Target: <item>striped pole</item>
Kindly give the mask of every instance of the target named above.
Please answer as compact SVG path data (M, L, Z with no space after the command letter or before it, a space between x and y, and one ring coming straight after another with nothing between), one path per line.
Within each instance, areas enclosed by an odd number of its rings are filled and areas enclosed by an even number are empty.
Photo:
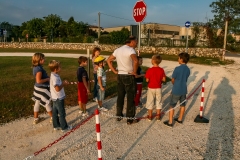
M98 160L102 160L101 150L102 148L100 134L100 126L99 115L99 111L97 108L95 111L96 123L97 140L98 154Z
M204 101L204 91L205 87L204 89L205 79L203 79L202 84L202 91L201 98L200 111L200 118L204 117L203 116L203 110L204 106L203 108L204 103L203 105Z
M203 105L204 107L203 101L204 103L204 96L205 86L204 88L205 83L205 79L203 79L202 82L202 90L201 99L200 110L200 114L198 115L197 116L194 120L194 122L199 123L209 123L209 120L203 117L203 112L204 108Z

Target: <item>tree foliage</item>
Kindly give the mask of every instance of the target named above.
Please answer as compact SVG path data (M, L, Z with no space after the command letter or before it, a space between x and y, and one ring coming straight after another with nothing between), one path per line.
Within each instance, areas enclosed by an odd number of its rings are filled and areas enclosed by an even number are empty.
M212 9L212 13L214 13L214 18L211 20L210 21L212 25L212 27L217 28L221 28L224 30L225 21L228 20L229 22L229 26L228 24L229 31L233 32L234 33L240 33L240 4L239 0L218 0L216 1L211 3L210 6Z

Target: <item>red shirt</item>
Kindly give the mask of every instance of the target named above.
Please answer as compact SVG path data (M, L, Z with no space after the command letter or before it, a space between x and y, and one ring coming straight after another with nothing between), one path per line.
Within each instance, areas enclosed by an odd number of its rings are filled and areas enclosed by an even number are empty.
M163 77L166 77L164 70L160 67L151 67L153 68L149 68L146 73L145 77L150 80L148 82L148 87L153 89L160 88L161 88L162 81Z

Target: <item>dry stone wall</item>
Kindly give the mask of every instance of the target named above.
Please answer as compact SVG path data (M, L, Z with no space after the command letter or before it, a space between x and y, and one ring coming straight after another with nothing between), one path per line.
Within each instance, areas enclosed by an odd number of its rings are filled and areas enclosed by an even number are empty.
M31 43L24 42L20 43L4 43L0 44L0 48L21 48L40 49L55 49L74 50L84 50L89 49L91 50L96 46L100 47L103 51L107 51L112 52L117 48L121 46L122 45L101 45L94 43L41 43L43 42ZM140 51L144 53L156 53L172 55L176 55L180 53L185 51L185 48L176 48L164 47L160 47L142 46ZM191 55L195 55L199 57L212 57L218 58L220 57L222 52L221 49L217 48L189 48L187 52Z

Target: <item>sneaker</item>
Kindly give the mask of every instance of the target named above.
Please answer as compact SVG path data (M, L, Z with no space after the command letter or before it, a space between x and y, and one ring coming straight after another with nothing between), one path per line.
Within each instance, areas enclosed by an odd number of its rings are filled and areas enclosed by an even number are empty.
M52 123L53 123L52 117L51 117L49 122Z
M87 111L83 113L82 112L82 116L88 116L88 112Z
M61 128L62 127L58 127L54 128L54 131L60 130Z
M40 117L36 119L34 118L33 124L37 124L45 119L46 118Z
M184 122L178 120L178 118L174 118L175 121L181 124Z
M68 126L68 128L64 130L60 130L63 132L66 132L70 130L72 130L72 126Z
M98 102L98 100L96 96L95 99L94 97L92 101L97 102Z
M104 111L108 111L108 109L104 107L99 107L98 105L99 110Z

